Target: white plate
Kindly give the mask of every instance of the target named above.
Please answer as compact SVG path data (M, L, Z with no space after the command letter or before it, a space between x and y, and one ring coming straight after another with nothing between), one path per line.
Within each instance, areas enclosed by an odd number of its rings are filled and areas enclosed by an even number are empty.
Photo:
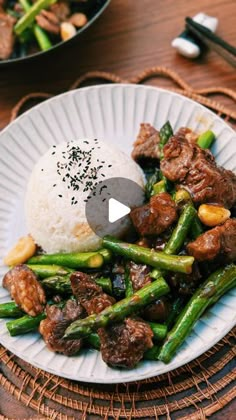
M23 206L25 189L31 170L39 158L51 145L81 137L99 138L115 144L129 154L138 131L140 122L149 122L159 129L168 118L175 130L182 126L187 126L195 130L213 129L217 136L217 141L213 150L218 162L231 170L236 170L236 136L234 131L217 116L202 106L180 95L157 88L131 85L106 85L81 89L60 95L37 106L23 115L5 129L0 135L0 253L1 259L21 235L26 233ZM0 320L0 342L18 356L36 366L57 375L80 381L104 383L117 383L143 379L172 370L192 360L207 350L225 335L235 324L236 292L232 291L226 295L203 316L176 356L168 366L158 362L142 362L136 369L130 370L111 369L102 361L99 352L92 350L75 357L67 357L49 352L38 333L11 338L6 329L4 320ZM0 302L9 301L8 291L0 287ZM1 278L7 268L1 265L0 270Z

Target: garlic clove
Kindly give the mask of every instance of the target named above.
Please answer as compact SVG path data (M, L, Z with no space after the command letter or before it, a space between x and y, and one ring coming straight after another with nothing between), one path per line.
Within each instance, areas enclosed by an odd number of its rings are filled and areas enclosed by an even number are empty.
M73 37L76 33L76 29L74 25L72 23L68 22L62 22L60 26L60 34L63 41L65 41Z

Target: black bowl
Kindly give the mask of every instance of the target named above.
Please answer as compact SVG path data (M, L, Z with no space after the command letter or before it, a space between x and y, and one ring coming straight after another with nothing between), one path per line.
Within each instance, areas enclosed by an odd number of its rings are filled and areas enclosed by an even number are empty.
M110 2L112 0L95 0L93 6L94 6L91 10L87 24L77 31L76 35L66 41L61 41L52 46L51 48L45 51L41 51L28 55L21 57L13 57L6 60L0 60L0 66L21 63L31 60L37 57L45 56L47 53L47 55L60 48L65 47L69 44L75 41L80 35L82 33L90 27L93 23L103 12L106 8Z

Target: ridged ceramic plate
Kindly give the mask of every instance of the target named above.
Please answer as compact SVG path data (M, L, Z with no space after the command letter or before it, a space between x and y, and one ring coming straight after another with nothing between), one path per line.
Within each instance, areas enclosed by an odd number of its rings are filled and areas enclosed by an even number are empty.
M207 109L191 100L177 94L157 88L131 85L107 85L81 89L60 95L41 104L26 113L11 124L0 135L0 253L1 259L20 236L26 233L24 214L24 194L31 170L39 158L51 145L78 138L91 137L114 143L129 155L141 122L149 122L159 129L168 118L175 130L182 126L187 126L198 131L212 128L218 137L213 150L219 164L236 171L236 134L225 122ZM99 352L92 350L83 352L76 357L67 357L49 352L38 333L11 338L6 330L5 321L0 320L0 340L3 345L21 358L38 367L57 375L80 381L104 383L116 383L143 379L172 370L192 360L207 350L219 340L234 326L236 319L236 292L232 290L208 311L198 322L172 362L168 365L158 362L142 362L136 369L130 370L111 369L102 360ZM0 287L0 302L9 301L9 293ZM7 269L2 264L0 270L1 278Z

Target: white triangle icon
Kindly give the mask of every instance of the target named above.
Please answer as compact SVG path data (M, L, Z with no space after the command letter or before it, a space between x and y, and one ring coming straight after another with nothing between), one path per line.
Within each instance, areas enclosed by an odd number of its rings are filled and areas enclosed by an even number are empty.
M117 200L112 198L110 198L109 201L108 214L108 218L110 223L113 223L125 216L129 214L131 210L129 207L123 204Z

